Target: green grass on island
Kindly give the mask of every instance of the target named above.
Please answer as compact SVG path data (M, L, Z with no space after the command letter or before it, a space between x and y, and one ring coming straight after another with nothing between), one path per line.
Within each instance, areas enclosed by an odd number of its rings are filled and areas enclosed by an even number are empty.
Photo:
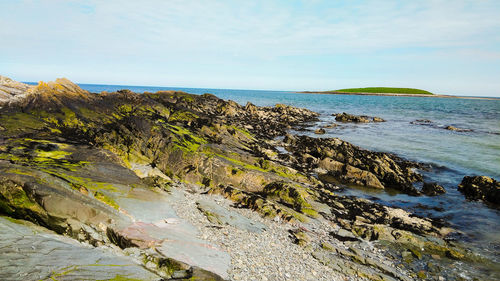
M411 88L402 88L382 87L368 87L364 88L356 88L342 89L331 91L329 92L351 93L364 93L387 94L393 94L391 93L400 94L406 94L433 95L433 93L424 90Z

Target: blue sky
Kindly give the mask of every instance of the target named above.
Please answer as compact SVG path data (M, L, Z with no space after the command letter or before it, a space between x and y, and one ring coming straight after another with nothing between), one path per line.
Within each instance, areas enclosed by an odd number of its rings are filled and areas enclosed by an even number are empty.
M52 80L63 76L80 83L222 88L293 90L326 90L350 87L377 86L393 86L421 88L438 93L461 95L500 96L500 0L449 1L427 0L415 1L296 1L292 0L272 1L228 1L155 0L149 1L45 0L0 0L0 74L22 81Z

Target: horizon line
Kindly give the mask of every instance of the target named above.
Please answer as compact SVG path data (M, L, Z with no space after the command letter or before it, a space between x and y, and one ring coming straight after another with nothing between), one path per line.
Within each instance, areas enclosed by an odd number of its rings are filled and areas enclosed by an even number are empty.
M335 91L337 90L280 90L258 89L249 89L227 88L223 88L201 87L194 87L172 86L145 85L136 85L114 84L87 83L82 83L71 81L78 85L88 85L109 86L113 86L136 87L143 87L166 88L191 89L196 89L219 90L226 90L249 91L257 91L280 92L299 93L304 92L310 92L312 93L317 92L320 94L319 92ZM500 97L492 96L464 96L453 94L439 94L430 92L434 95L454 96L459 97L472 97L487 98L500 99ZM28 84L33 84L35 85L42 81L37 82L31 81L20 81L23 83ZM386 86L369 86L372 87L388 87ZM408 87L394 87L397 88L410 88Z

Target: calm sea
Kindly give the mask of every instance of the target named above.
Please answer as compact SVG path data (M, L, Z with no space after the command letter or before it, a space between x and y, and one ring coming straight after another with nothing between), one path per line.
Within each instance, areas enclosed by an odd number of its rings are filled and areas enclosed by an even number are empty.
M344 95L301 94L292 92L215 89L152 87L80 84L82 88L92 92L111 91L122 89L129 89L135 92L154 92L160 90L178 90L196 94L211 93L221 98L233 100L243 105L249 102L261 106L268 106L280 103L306 108L321 113L320 121L317 126L335 122L332 114L343 112L360 115L378 116L388 121L383 123L353 124L341 124L333 129L327 129L327 134L320 137L337 137L367 149L395 153L407 159L428 163L434 167L431 172L424 172L426 181L435 181L444 186L448 192L444 195L433 197L421 196L415 197L389 191L376 191L365 189L354 189L344 190L345 194L360 196L390 205L402 207L422 215L445 219L455 227L465 232L468 240L498 262L500 261L500 210L487 207L482 202L469 202L456 190L464 175L486 175L500 180L500 100L457 99L447 98L369 96ZM432 120L432 126L410 124L417 119ZM444 129L448 125L473 131L467 132L457 132ZM312 132L299 132L313 136Z

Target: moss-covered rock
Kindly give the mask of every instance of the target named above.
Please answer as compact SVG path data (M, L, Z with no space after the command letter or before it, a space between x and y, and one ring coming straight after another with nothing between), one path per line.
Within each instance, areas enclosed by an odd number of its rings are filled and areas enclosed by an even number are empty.
M15 218L28 220L44 226L49 223L49 216L47 213L35 200L32 193L24 189L22 185L1 175L0 177L0 213L8 215Z

